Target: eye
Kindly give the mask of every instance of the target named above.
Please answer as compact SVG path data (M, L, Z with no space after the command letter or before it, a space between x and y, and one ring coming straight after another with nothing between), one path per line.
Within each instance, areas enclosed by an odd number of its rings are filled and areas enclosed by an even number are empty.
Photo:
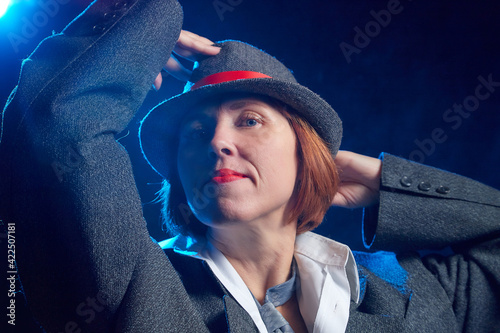
M244 122L246 126L251 127L256 126L258 123L259 122L255 119L246 119Z
M206 136L206 130L203 128L195 128L188 133L188 138L192 140L195 140L200 139Z
M246 114L242 116L239 122L238 126L243 127L254 127L262 123L262 118L258 115L256 115L252 113L253 114Z
M188 126L183 129L180 136L181 137L181 141L194 141L199 140L204 138L208 135L206 130L205 127L199 125L194 127Z

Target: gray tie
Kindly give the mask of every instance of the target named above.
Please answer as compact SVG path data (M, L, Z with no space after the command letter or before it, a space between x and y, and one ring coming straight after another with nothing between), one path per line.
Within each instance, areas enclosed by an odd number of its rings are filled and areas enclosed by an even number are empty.
M292 265L292 277L285 282L276 286L269 288L266 292L264 303L262 306L257 300L255 300L264 323L269 333L293 333L293 330L286 320L276 308L277 307L287 302L293 295L295 291L295 282L296 276L295 261Z

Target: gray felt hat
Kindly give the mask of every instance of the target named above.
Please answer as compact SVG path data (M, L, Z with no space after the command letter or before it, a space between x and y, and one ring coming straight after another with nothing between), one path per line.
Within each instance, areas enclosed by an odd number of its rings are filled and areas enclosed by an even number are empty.
M342 126L340 118L330 105L318 95L298 83L291 72L280 61L261 50L246 43L235 41L226 41L215 44L222 49L218 55L205 58L196 63L189 82L187 83L183 93L170 98L152 109L142 121L139 134L142 151L146 159L157 172L168 180L171 176L171 171L175 169L178 131L183 118L194 106L208 97L220 94L235 93L248 93L268 96L283 102L295 110L302 117L309 122L321 137L328 143L331 152L334 157L339 149L342 135Z

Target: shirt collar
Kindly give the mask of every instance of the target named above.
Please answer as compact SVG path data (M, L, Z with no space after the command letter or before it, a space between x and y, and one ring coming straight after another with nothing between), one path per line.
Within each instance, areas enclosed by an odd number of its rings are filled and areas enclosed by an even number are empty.
M315 233L311 232L307 232L297 236L295 246L295 255L299 254L309 258L314 261L322 264L328 267L345 269L346 274L349 284L351 299L358 304L359 299L360 289L359 278L356 263L352 252L348 246Z
M204 237L198 237L196 238L188 236L179 235L175 237L159 243L162 249L172 249L177 253L197 258L201 260L205 260L214 274L235 299L251 317L260 332L267 332L266 326L262 320L258 308L250 291L234 268L223 254Z
M348 246L315 233L311 232L307 232L297 236L295 244L295 255L299 254L309 258L328 267L341 268L345 269L350 289L351 300L357 303L359 302L360 289L359 278L356 263L352 252ZM195 237L179 235L178 236L165 240L159 243L162 249L166 249L171 248L176 252L184 255L194 257L202 260L206 260L210 257L209 252L208 240L204 237Z

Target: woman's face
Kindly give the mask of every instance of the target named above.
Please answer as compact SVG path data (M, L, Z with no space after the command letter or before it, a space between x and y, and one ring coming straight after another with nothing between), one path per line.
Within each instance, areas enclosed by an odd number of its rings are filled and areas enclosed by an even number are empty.
M180 179L188 201L193 212L200 221L211 227L221 227L230 223L258 223L258 221L274 221L279 224L287 223L288 204L292 201L298 166L295 135L286 118L277 110L262 100L253 97L223 100L222 104L204 105L193 110L181 126L178 154L178 167Z

